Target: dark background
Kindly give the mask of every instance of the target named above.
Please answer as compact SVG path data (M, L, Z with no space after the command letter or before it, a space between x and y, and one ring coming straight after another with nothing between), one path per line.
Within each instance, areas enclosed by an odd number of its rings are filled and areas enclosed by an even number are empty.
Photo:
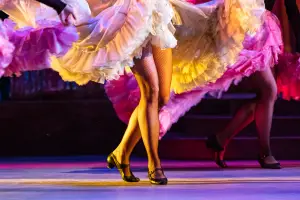
M51 156L74 155L106 155L112 151L120 141L126 126L117 118L111 104L105 95L102 85L92 83L80 88L75 83L64 83L55 72L47 70L40 72L26 72L19 78L0 78L0 90L2 102L0 104L0 156ZM231 91L220 100L209 98L205 99L178 122L162 140L160 146L160 154L162 158L171 159L211 159L211 154L205 147L204 143L207 136L215 133L224 127L238 107L252 98L241 88L233 87ZM272 149L278 159L299 159L300 133L300 104L293 101L289 102L279 99L276 104L272 132ZM255 159L258 152L255 126L252 124L238 135L229 147L227 157L233 159ZM134 152L136 156L145 156L144 147L140 143ZM53 88L62 85L59 90L46 86L50 82L54 82ZM1 19L8 16L0 12ZM253 97L256 93L250 93Z

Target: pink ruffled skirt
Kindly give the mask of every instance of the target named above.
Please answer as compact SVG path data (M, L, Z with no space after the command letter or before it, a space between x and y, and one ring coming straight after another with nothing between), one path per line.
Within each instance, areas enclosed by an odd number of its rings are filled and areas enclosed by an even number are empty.
M18 29L17 30L16 25L13 21L6 19L0 25L1 32L0 39L1 43L0 50L0 77L5 76L20 75L21 72L45 69L50 68L51 60L51 56L59 57L64 55L72 46L72 44L78 40L78 35L74 27L68 27L64 26L60 23L56 22L43 20L38 22L38 28L26 27Z
M262 71L277 64L279 55L282 54L283 44L279 22L277 18L272 14L270 12L266 11L262 18L263 24L254 36L250 35L246 35L243 44L243 48L239 54L235 64L228 66L225 72L217 81L195 89L191 91L180 94L172 94L169 103L162 108L159 113L160 125L160 138L164 135L171 126L174 123L189 110L195 105L199 103L204 96L209 93L217 97L221 96L223 92L227 91L232 84L238 84L244 77L248 77L258 71ZM134 77L131 73L127 73L117 80L107 82L105 86L106 92L114 107L118 116L123 122L128 123L131 114L138 104L140 95L138 86Z

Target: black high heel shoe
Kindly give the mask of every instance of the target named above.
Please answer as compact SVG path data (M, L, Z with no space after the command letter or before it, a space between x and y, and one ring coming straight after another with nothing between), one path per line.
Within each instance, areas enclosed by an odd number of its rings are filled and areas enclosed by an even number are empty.
M125 176L124 169L130 167L130 165L128 164L120 164L117 160L114 154L112 152L107 158L107 166L109 169L113 169L115 166L118 169L122 178L125 182L139 182L140 180L139 178L134 176L131 170L130 171L131 175L129 176Z
M220 154L223 150L224 152L224 147L221 146L218 141L216 135L209 136L206 142L206 146L207 148L212 150L214 154L214 158L215 162L219 167L223 168L227 168L228 166L225 161L221 159L221 155Z
M281 164L279 162L270 164L266 163L265 164L265 160L268 156L269 158L269 155L263 155L265 156L260 156L258 157L258 161L261 167L261 168L268 169L281 169Z
M148 173L148 177L151 183L151 184L158 185L167 185L168 181L168 179L166 178L153 178L152 175L157 171L162 171L163 175L164 175L163 169L159 168L154 169L156 170L150 171Z
M214 156L215 162L220 168L228 168L228 167L227 163L223 160L221 158L220 152L215 152L215 158Z

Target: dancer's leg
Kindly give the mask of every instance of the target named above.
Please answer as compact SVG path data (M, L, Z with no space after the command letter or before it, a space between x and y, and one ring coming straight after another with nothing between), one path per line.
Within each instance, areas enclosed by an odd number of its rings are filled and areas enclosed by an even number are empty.
M158 47L152 46L153 52L153 56L157 69L158 76L159 82L159 99L160 107L168 103L170 96L170 88L172 76L172 68L173 70L172 61L172 49L167 49L163 50Z
M261 155L271 155L270 140L270 135L274 106L275 102L277 98L277 89L276 82L274 78L273 74L270 68L267 68L266 70L255 74L253 78L254 78L254 84L259 85L260 93L259 99L258 99L255 112L255 121L259 138L260 143ZM274 161L269 161L272 162Z
M149 50L144 53L142 60L136 60L136 64L134 68L133 67L133 72L138 83L140 90L141 98L138 107L137 116L142 138L145 148L147 152L148 160L148 165L149 171L153 171L157 168L161 168L160 160L158 154L159 123L158 114L159 83L157 71L153 57ZM160 178L164 176L163 173L156 173L153 175L157 178Z
M159 97L160 105L162 106L168 102L170 94L170 88L172 72L172 50L170 49L163 50L157 47L152 46L153 56L157 70L159 81ZM114 152L113 152L116 156L118 161L122 163L129 163L131 153L141 137L140 129L138 125L137 118L137 109L135 109L130 119L128 126L121 142ZM124 174L130 174L130 170L126 170Z
M232 138L255 119L258 134L260 143L261 155L271 155L270 142L270 133L272 121L273 111L274 104L277 97L277 92L276 83L270 68L262 72L256 72L250 79L252 87L258 92L258 96L257 100L247 104L241 107L227 126L223 131L217 134L217 140L221 146L226 147ZM223 160L224 152L225 151L217 153L221 160ZM270 163L276 163L276 159L272 159L265 162Z
M256 103L257 102L251 102L244 105L240 108L239 109L229 123L225 128L225 129L220 132L216 135L217 141L218 141L220 145L224 147L224 151L218 152L215 153L215 160L224 160L224 155L226 151L226 147L235 136L252 122L253 122L254 118Z
M130 162L130 157L131 153L141 137L141 134L139 129L137 113L138 113L138 108L136 108L132 114L129 121L127 128L121 141L117 148L113 151L113 153L116 157L117 161L120 163L129 164ZM127 176L128 176L132 175L129 168L125 168L123 173Z
M243 129L251 123L254 119L255 109L256 104L255 102L251 102L242 106L236 113L224 130L217 134L217 138L221 146L226 146L233 137L237 134Z

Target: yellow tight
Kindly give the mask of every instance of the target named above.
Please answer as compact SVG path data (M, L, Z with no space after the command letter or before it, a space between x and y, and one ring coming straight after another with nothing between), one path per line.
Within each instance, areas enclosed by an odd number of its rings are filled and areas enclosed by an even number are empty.
M158 154L158 142L159 126L158 113L159 107L166 103L169 99L170 93L170 88L172 73L172 50L170 49L163 50L153 46L145 48L142 58L135 61L135 65L132 70L137 81L141 92L141 98L139 104L132 114L127 128L121 142L118 147L114 150L114 154L120 163L128 164L130 159L131 154L138 141L142 138L148 157L148 166L150 171L160 167L160 162ZM130 175L129 169L125 169L125 175ZM154 174L159 179L163 174Z

